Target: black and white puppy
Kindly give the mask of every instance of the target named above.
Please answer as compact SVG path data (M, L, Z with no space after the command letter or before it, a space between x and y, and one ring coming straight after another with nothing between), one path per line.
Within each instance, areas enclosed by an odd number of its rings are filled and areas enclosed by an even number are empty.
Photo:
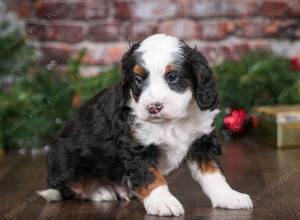
M115 86L106 89L81 106L74 116L65 126L50 146L48 156L48 190L39 191L40 195L49 201L59 201L64 199L75 198L97 201L108 201L120 199L129 199L131 195L136 195L143 203L147 213L152 215L169 216L178 216L184 214L184 209L178 200L170 193L164 175L177 168L182 161L186 160L192 176L201 186L204 192L210 199L213 207L233 209L249 209L253 206L249 196L235 191L228 185L216 160L216 156L222 152L215 134L213 124L214 118L218 113L217 106L218 102L215 79L206 59L201 53L174 37L161 34L157 34L149 37L143 41L132 46L122 59L122 80Z

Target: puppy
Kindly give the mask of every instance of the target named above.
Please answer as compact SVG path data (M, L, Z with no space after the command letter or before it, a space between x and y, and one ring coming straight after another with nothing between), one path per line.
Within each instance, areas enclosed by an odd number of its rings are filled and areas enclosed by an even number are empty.
M158 34L149 37L143 41L133 45L122 59L122 78L117 85L104 90L80 107L72 119L68 121L55 140L49 145L48 160L48 189L38 193L49 201L57 201L74 198L96 201L110 201L120 199L129 200L132 195L136 196L143 202L146 212L151 215L168 216L177 216L185 214L181 204L170 192L164 176L178 167L181 162L185 159L194 180L200 184L204 192L210 199L213 207L232 209L249 209L253 206L249 196L235 191L228 185L216 160L221 151L213 126L214 117L218 114L217 106L218 102L215 79L206 59L201 53L174 37L162 34Z

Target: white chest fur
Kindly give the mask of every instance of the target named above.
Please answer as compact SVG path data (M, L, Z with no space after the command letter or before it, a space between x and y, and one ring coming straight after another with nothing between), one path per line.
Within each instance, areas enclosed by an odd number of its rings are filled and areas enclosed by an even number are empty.
M189 113L187 117L182 119L165 123L155 124L143 121L139 121L137 118L136 125L137 123L134 136L141 144L145 145L154 144L158 145L160 149L161 155L159 159L159 167L158 167L162 174L166 175L167 174L174 169L177 168L186 155L190 145L196 138L200 137L204 134L209 134L213 130L212 123L216 114L218 114L219 110L209 111L200 111L196 103L192 103L190 107Z

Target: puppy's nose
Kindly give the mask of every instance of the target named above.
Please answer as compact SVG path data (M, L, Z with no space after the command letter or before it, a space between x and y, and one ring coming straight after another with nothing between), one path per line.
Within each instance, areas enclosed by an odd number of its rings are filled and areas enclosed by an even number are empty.
M151 114L156 114L162 110L163 106L160 102L154 102L156 103L151 103L151 104L147 106L147 111Z

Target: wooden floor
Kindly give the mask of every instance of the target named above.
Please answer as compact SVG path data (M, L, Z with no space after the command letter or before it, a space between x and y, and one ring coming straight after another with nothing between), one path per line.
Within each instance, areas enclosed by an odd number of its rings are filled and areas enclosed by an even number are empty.
M228 142L223 144L224 155L221 159L226 177L232 187L242 192L250 194L254 202L254 210L228 210L211 208L209 200L202 194L200 187L192 180L184 165L169 175L168 180L171 190L184 206L186 214L182 217L172 218L168 217L160 218L146 215L142 205L136 199L129 202L96 202L71 201L48 204L36 195L34 191L45 188L45 179L46 173L44 157L32 158L28 156L22 156L10 155L0 160L0 219L27 219L31 220L38 219L101 219L105 220L116 219L140 220L169 219L269 219L300 219L300 149L278 150L258 143L248 138Z

